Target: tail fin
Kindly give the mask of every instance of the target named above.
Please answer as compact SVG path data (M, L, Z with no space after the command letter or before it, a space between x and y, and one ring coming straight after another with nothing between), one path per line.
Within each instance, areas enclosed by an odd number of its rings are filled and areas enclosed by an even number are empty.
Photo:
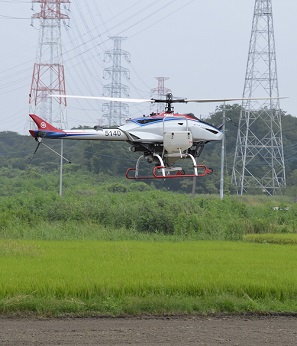
M61 137L65 135L64 131L53 126L41 118L34 114L29 114L29 115L38 127L38 130L29 130L30 134L35 138L40 137L46 137L57 138Z
M63 132L62 130L58 129L47 122L41 118L34 114L29 114L29 115L35 123L37 125L38 129L39 130L46 131Z

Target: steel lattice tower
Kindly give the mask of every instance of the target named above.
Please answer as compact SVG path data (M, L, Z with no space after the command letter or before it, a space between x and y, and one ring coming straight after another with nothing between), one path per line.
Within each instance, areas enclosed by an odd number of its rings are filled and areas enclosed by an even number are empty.
M112 60L112 66L104 69L104 79L111 78L111 83L104 86L103 91L104 96L114 97L118 97L129 96L129 86L122 84L122 75L126 76L126 78L130 79L130 73L128 69L122 66L122 57L124 57L129 63L130 59L130 55L128 52L121 49L121 41L126 38L118 36L110 37L114 42L114 46L113 49L105 52L105 60ZM128 104L120 102L111 101L103 104L103 120L104 124L109 126L114 125L122 125L128 117L128 111L129 109Z
M52 98L48 95L55 94L66 95L64 69L62 57L61 30L61 21L69 20L69 17L61 12L61 4L70 4L70 0L32 0L32 6L35 3L40 3L41 8L40 12L33 15L32 19L40 19L39 44L37 54L37 61L34 65L29 101L30 107L30 111L39 115L52 123L56 123L59 128L67 128L66 109L66 98Z
M168 93L172 93L170 89L165 87L165 80L167 80L170 78L168 77L154 77L156 78L158 82L158 86L155 88L151 89L151 96L155 96L158 98L164 98L165 100L167 92ZM157 103L157 113L159 113L164 109L160 108L162 107L160 103Z
M243 98L268 97L273 99L263 100L244 100L242 103L232 175L232 182L236 185L237 193L241 195L245 192L252 192L253 189L259 189L271 195L275 194L279 189L285 186L285 170L282 135L281 114L279 99L274 32L271 0L256 0L255 4L245 81L243 94Z

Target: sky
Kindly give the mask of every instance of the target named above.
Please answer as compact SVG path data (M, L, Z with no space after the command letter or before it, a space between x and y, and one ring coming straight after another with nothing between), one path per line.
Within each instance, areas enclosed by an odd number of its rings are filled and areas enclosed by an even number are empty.
M105 52L113 48L112 36L124 37L121 48L129 54L129 61L122 59L122 66L129 70L130 78L126 80L123 76L122 83L129 87L129 97L134 98L151 98L151 89L158 87L156 77L168 77L165 83L165 88L170 88L174 96L188 98L220 98L241 97L243 92L255 1L250 0L77 0L71 0L70 10L62 8L62 12L69 16L70 20L62 24L62 45L67 94L102 96L103 86L111 82L103 78L103 70L111 66L111 61L105 61ZM0 131L10 131L27 134L30 127L29 116L29 96L34 63L36 59L39 37L39 20L35 19L32 24L31 16L40 11L40 3L35 3L32 11L32 2L27 0L0 0L0 40L1 44L0 67ZM280 101L281 108L289 114L297 116L295 105L297 101L296 89L297 73L297 0L272 0L277 62L278 82L280 96L289 97ZM68 127L83 125L93 126L97 124L102 112L102 101L68 99L67 111ZM192 104L176 105L175 110L179 112L193 112L196 116L206 117L215 110L216 104ZM129 107L131 118L153 111L149 103Z

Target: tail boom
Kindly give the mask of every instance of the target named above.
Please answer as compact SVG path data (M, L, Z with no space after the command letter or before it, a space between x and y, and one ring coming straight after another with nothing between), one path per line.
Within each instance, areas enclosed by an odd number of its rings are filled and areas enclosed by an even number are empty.
M30 116L37 126L38 130L29 130L30 134L37 140L38 138L61 139L89 140L98 140L121 141L127 141L128 139L127 135L124 132L117 128L115 129L102 129L94 130L96 129L76 130L63 130L56 128L47 122L36 115L30 113Z

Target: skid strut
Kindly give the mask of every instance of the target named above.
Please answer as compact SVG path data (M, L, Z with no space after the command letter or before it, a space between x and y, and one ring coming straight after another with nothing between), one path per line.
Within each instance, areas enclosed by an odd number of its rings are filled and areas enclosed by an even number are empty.
M128 168L126 172L126 178L135 180L140 179L159 179L178 178L201 177L203 177L207 175L212 174L213 170L202 164L197 165L194 158L191 154L183 154L183 158L192 158L194 173L190 174L186 174L181 167L166 167L164 163L162 158L157 154L152 154L159 159L160 164L154 167L151 175L144 176L139 174L139 170L140 162L143 157L143 155L138 158L135 168Z

